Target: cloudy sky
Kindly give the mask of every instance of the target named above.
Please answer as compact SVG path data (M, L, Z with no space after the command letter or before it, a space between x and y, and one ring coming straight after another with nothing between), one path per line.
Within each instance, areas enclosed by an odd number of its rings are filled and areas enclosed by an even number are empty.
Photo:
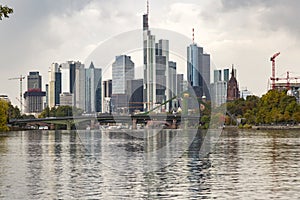
M300 0L250 0L246 1L236 0L151 0L150 5L150 26L154 28L171 30L190 38L192 28L195 27L195 41L211 54L213 68L220 68L230 67L233 63L238 71L238 80L241 87L246 87L256 95L262 95L267 91L268 79L271 74L271 64L269 60L274 53L280 51L281 55L277 60L277 75L284 77L287 71L292 72L291 76L300 76L300 62L298 58L300 51ZM40 0L5 0L0 2L14 8L14 13L10 18L0 21L0 56L1 60L0 65L1 74L0 83L0 94L8 94L13 103L17 103L15 98L19 96L19 81L9 81L8 78L27 74L32 70L38 70L43 76L43 85L48 81L48 69L52 62L62 63L68 60L78 60L84 62L91 62L85 59L103 42L116 35L133 30L140 29L142 25L141 17L146 9L146 2L141 0ZM95 62L96 66L101 64Z

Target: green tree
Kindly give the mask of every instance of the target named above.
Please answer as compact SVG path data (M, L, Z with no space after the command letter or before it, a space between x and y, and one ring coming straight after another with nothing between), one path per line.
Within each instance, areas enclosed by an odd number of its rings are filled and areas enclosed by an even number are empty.
M8 18L10 13L11 15L13 13L13 9L7 6L4 6L0 5L0 20L4 19L3 18L3 17Z
M8 117L10 119L20 119L21 117L21 113L18 107L17 106L13 106L10 102L9 104Z
M10 129L7 126L8 112L9 106L7 102L3 100L0 99L0 131L7 131Z

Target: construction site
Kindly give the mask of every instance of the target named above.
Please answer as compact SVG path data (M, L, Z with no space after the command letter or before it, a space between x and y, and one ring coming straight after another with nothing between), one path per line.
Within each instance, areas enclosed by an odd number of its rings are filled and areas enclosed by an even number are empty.
M291 72L289 71L286 72L286 76L284 77L276 77L276 60L278 56L282 53L278 52L271 57L270 60L272 63L272 75L270 78L271 82L271 86L269 83L268 85L272 87L270 88L273 90L277 90L281 91L286 90L288 95L297 97L296 98L298 103L300 103L300 84L299 79L300 81L300 76L291 75Z

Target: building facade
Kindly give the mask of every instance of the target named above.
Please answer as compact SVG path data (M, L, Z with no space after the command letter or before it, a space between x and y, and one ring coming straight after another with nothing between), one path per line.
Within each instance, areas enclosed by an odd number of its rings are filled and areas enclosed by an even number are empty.
M61 69L58 63L53 63L50 67L48 72L49 74L48 94L48 106L51 108L60 105L60 95L62 91L62 78L60 69Z
M227 96L227 101L233 101L240 98L239 86L235 75L236 74L236 70L235 72L234 67L232 67L231 77L229 81L228 80Z
M149 23L148 21L149 17L149 13L147 12L148 13L143 15L143 47L144 79L144 110L147 111L151 110L154 108L157 101L156 96L156 53L155 51L156 47L155 40L155 36L151 34L151 32L149 28Z
M203 52L203 48L198 46L198 45L194 43L187 47L187 78L189 85L193 88L196 95L200 98L205 95L207 99L210 99L210 55Z
M128 95L126 90L127 88L127 81L133 80L134 78L134 64L132 61L130 56L122 55L118 56L117 55L115 61L112 65L112 99L111 97L112 112L123 113L127 113L128 111Z
M128 103L129 113L133 113L137 111L143 111L144 107L143 106L143 79L139 79L135 80L129 80L127 81L127 85Z
M77 62L73 61L67 61L66 63L62 63L60 66L61 76L61 93L71 93L73 98L72 103L73 101L72 106L79 108L83 110L85 109L85 71L84 64L78 61Z
M29 74L27 77L27 90L24 94L25 104L25 113L30 114L36 114L42 112L43 108L43 97L47 96L46 95L46 92L43 92L42 89L42 77L38 74L40 73L36 71L34 72L29 72Z
M112 88L112 80L105 80L107 81L103 81L102 88L102 113L110 113L112 112L111 107Z
M93 63L92 61L89 68L85 70L85 112L89 113L100 112L102 111L102 93L101 89L102 77L102 69L100 68L95 68Z
M119 55L121 56L116 56L116 58L113 64L112 65L112 94L126 94L126 84L128 80L133 80L134 78L134 69L135 65L133 61L132 63L131 57L126 55Z

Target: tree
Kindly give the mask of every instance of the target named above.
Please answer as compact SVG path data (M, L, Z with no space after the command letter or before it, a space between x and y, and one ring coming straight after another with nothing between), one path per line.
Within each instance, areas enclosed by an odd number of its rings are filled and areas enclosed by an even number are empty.
M10 119L19 119L21 118L21 114L19 109L16 105L15 107L10 103L9 102L8 117Z
M7 102L3 100L0 99L0 131L7 131L10 129L7 126L7 118L9 106Z
M11 15L13 13L13 9L7 6L4 6L0 5L0 19L1 21L3 17L8 18L10 13Z

